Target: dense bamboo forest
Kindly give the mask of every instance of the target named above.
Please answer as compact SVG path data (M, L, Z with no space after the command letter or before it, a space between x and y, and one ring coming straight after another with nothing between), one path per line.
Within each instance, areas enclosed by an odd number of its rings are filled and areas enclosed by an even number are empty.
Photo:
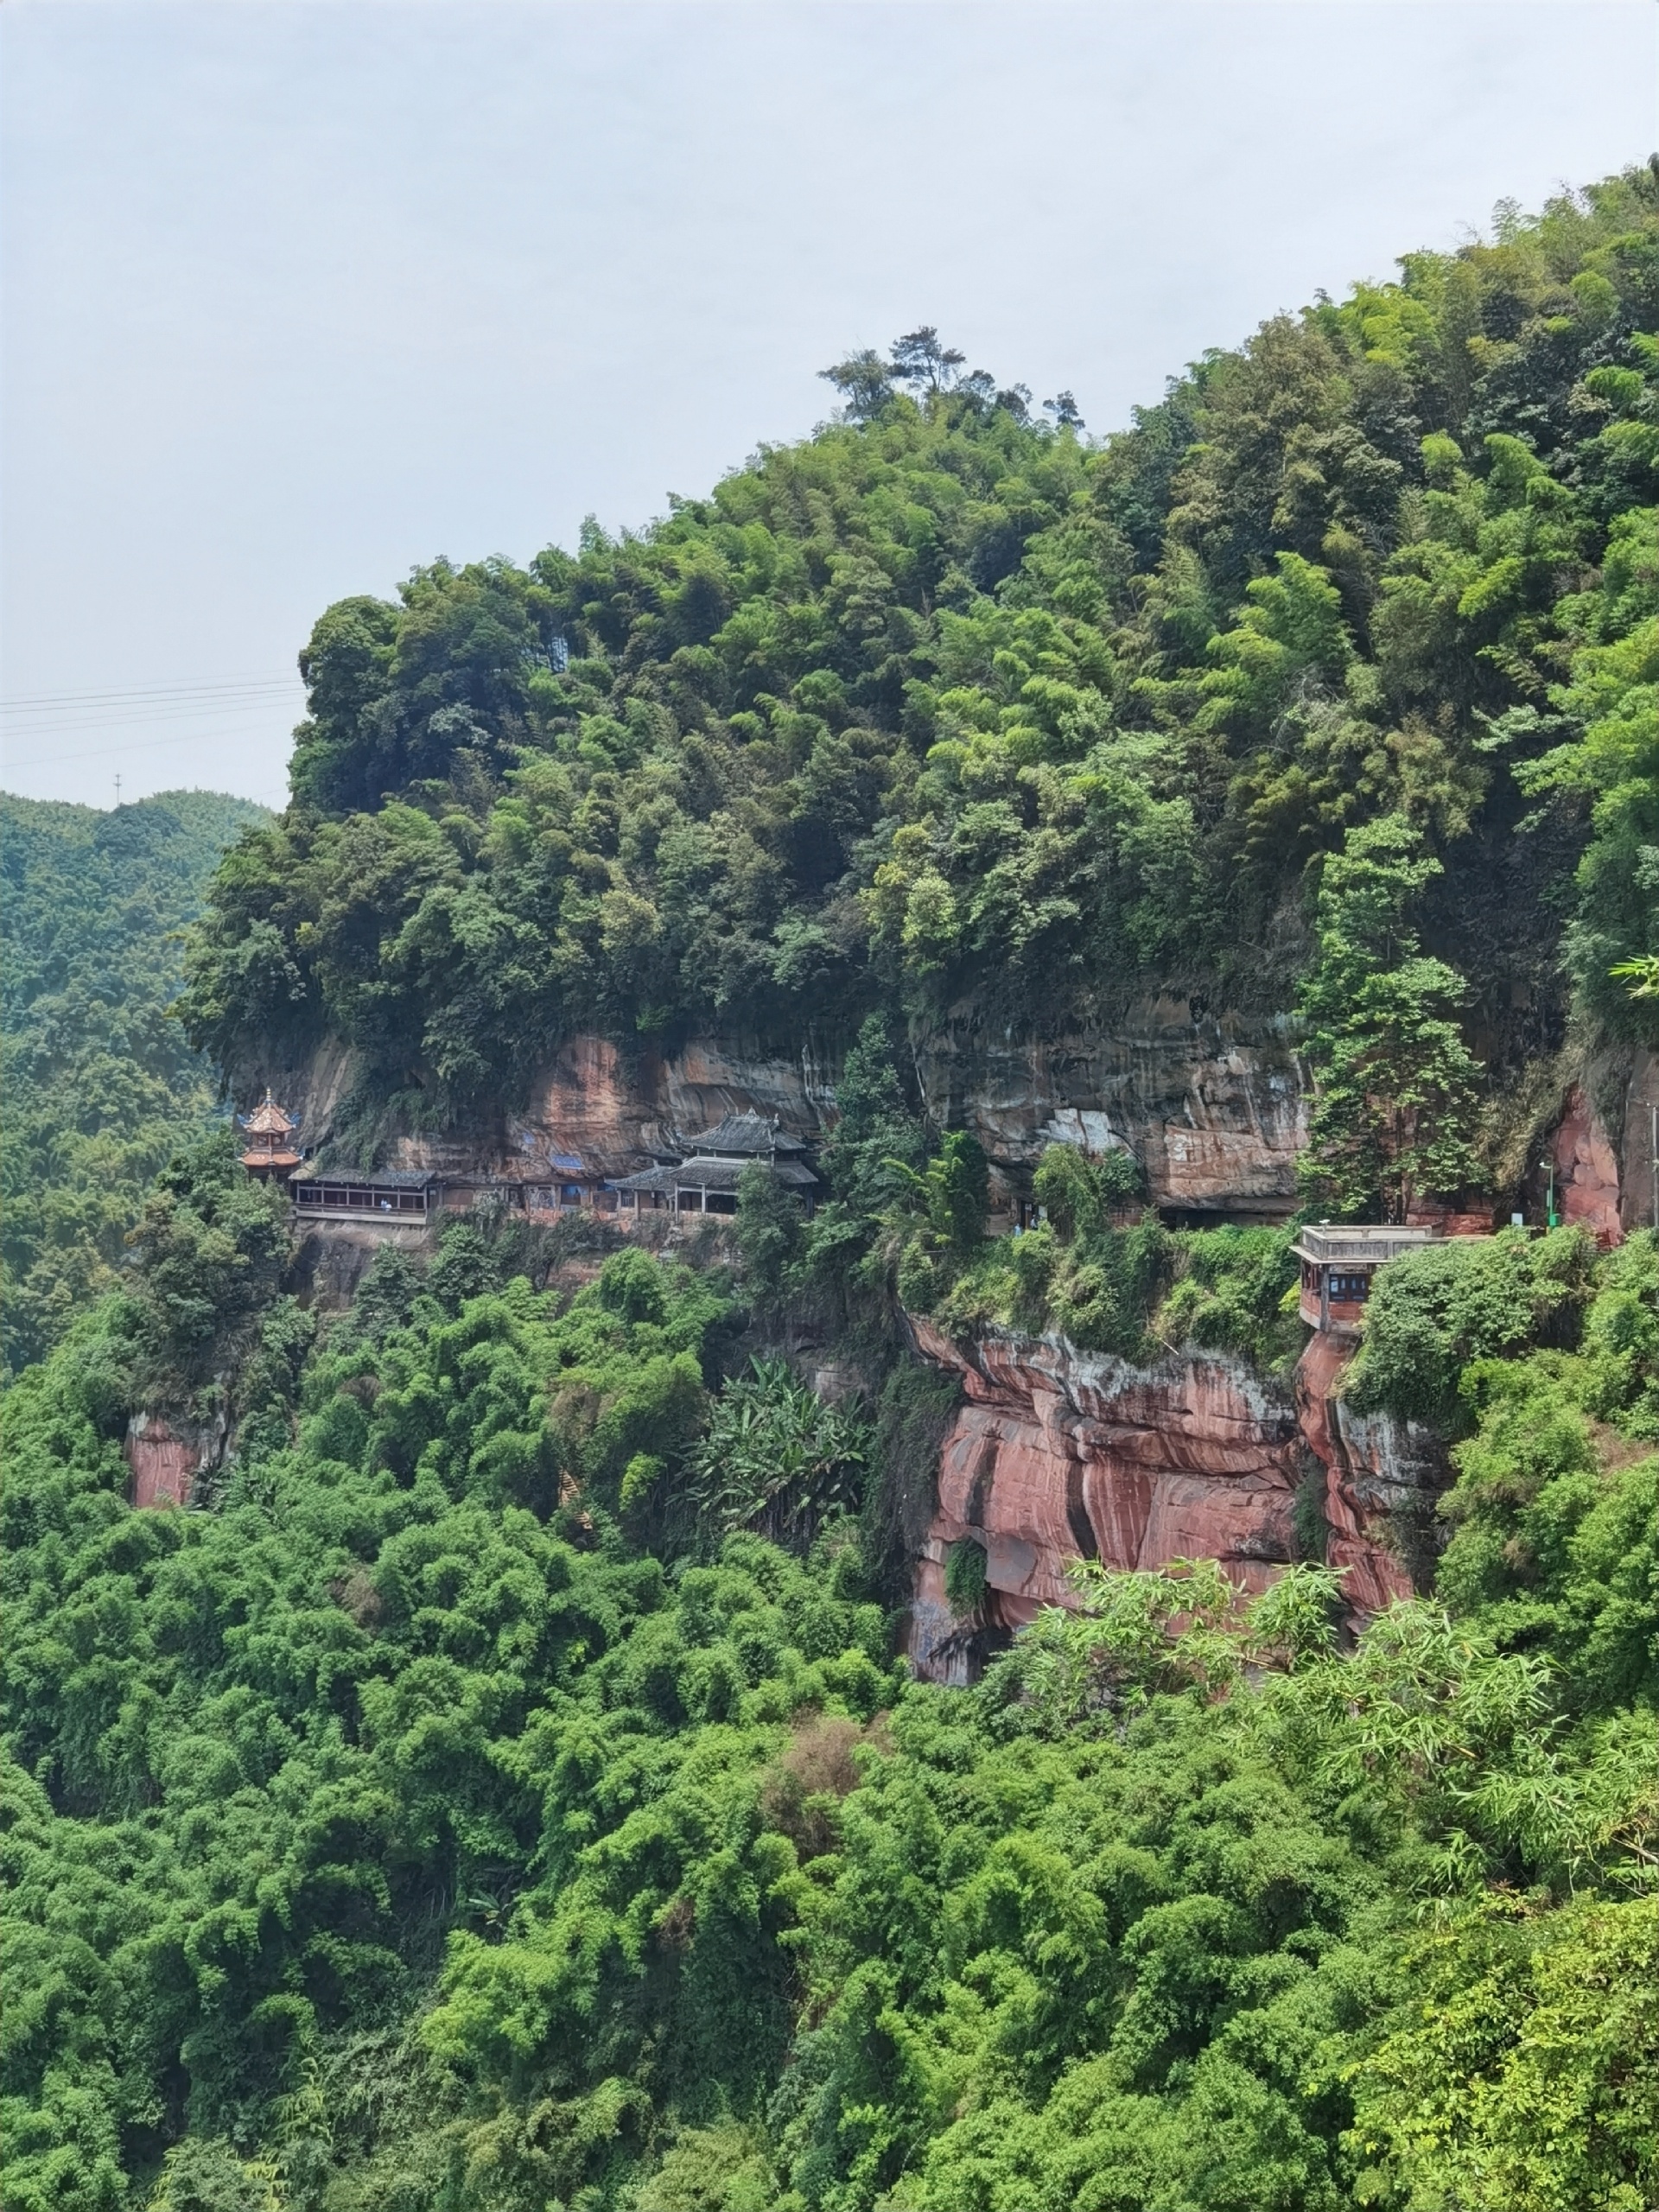
M906 1577L956 1386L913 1356L913 1316L955 1336L1022 1329L1127 1363L1205 1346L1282 1382L1303 1344L1287 1228L1162 1223L1128 1154L1045 1155L1039 1228L990 1238L984 1154L923 1110L902 1043L951 1018L1101 1032L1148 989L1285 1018L1310 1070L1306 1203L1342 1221L1508 1195L1543 1067L1659 1044L1659 165L1629 172L1205 356L1114 435L969 365L930 328L827 369L831 419L639 531L511 563L437 564L323 613L301 658L309 700L280 818L186 794L99 817L8 802L8 1189L0 2113L10 2212L1651 2212L1659 2180L1659 1236L1516 1230L1391 1262L1344 1386L1353 1405L1434 1436L1447 1468L1419 1592L1356 1624L1312 1517L1294 1562L1247 1599L1210 1559L1117 1573L1092 1561L963 1688L915 1680L902 1652ZM346 1303L312 1296L279 1188L244 1173L214 1077L348 1047L344 1150L372 1162L394 1129L445 1135L520 1095L549 1052L584 1032L636 1052L721 1028L795 1046L810 1031L842 1069L816 1212L747 1170L734 1219L660 1250L591 1216L548 1227L480 1206L414 1253L385 1243ZM154 1413L222 1440L188 1511L133 1509L123 1440ZM829 1402L782 1357L804 1318L861 1384ZM984 1562L963 1547L947 1580L965 1618Z

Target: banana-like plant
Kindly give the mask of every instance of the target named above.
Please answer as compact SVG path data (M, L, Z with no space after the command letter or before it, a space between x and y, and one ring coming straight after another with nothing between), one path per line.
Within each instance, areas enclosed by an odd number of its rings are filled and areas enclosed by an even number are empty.
M747 1374L730 1381L715 1404L709 1429L691 1462L692 1491L702 1516L721 1529L751 1529L778 1542L809 1543L827 1518L857 1509L872 1442L869 1426L855 1411L830 1404L794 1376L785 1360L754 1358Z

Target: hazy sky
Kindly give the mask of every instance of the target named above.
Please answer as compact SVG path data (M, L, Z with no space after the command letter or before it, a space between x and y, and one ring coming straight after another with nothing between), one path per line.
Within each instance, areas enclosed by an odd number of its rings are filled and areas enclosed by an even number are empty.
M277 803L300 695L294 656L323 606L347 592L389 593L414 563L572 543L583 515L635 525L828 411L819 367L925 320L1002 379L1075 391L1091 430L1112 429L1204 347L1237 341L1265 316L1484 226L1501 194L1527 204L1647 156L1656 139L1654 0L855 0L500 4L10 0L0 12L3 85L3 692L7 788L96 803L196 783Z

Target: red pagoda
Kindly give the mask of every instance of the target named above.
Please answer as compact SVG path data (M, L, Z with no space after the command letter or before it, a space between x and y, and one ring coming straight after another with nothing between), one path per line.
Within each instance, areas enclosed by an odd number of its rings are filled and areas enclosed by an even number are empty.
M242 1154L242 1164L250 1173L262 1178L285 1179L301 1164L302 1155L293 1139L298 1126L275 1101L268 1087L264 1102L241 1122L248 1141Z

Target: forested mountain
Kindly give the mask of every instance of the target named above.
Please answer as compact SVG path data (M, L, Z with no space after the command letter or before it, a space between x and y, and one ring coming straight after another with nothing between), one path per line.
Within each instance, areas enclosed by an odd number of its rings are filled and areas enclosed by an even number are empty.
M45 1353L77 1313L111 1286L149 1184L181 1141L204 1124L215 1108L218 1077L169 1013L181 982L181 931L200 911L207 885L226 846L242 830L269 820L265 809L229 797L193 791L166 793L105 814L90 808L0 796L0 1052L3 1056L3 1365L11 1372Z
M886 1004L916 1020L965 1000L984 1017L1107 1020L1148 978L1226 1004L1287 1006L1307 956L1307 867L1371 819L1394 817L1452 873L1427 918L1430 950L1473 987L1477 1043L1500 1060L1559 1037L1560 906L1568 905L1567 972L1601 1021L1630 1021L1609 965L1658 949L1646 847L1659 457L1659 179L1640 169L1454 255L1408 257L1402 278L1267 324L1240 350L1207 355L1124 433L1090 445L1064 404L1033 417L1027 392L962 370L931 332L833 370L844 419L752 462L638 536L588 533L578 554L417 571L394 601L354 598L322 616L302 658L311 697L283 822L247 839L217 884L188 1001L195 1038L229 1064L331 1032L359 1047L373 1099L432 1121L521 1084L533 1058L577 1027L654 1039L716 1019L787 1036Z
M657 1255L592 1213L554 1229L483 1205L418 1257L386 1245L343 1311L306 1303L277 1192L244 1176L223 1128L172 1157L138 1208L118 1286L6 1395L0 2108L8 2207L246 2212L1643 2212L1659 2202L1659 1237L1511 1232L1391 1261L1344 1386L1357 1414L1432 1440L1446 1469L1417 1594L1357 1624L1310 1511L1292 1565L1245 1600L1211 1559L1124 1573L1093 1563L965 1689L914 1681L899 1653L906 1569L931 1506L955 1385L912 1357L906 1313L950 1333L1038 1330L1131 1367L1198 1346L1281 1389L1302 1338L1287 1231L1138 1219L1137 1162L1055 1147L1036 1171L1041 1227L988 1238L987 1160L967 1130L927 1124L900 1046L957 1007L983 1023L1107 1028L1132 995L1166 988L1294 1026L1313 1076L1308 1195L1340 1216L1503 1190L1504 1102L1545 1056L1651 1040L1659 931L1659 167L1635 171L1204 359L1121 435L1091 442L1065 394L1039 410L922 331L832 368L837 417L632 537L411 577L396 601L346 601L313 633L290 807L232 848L188 953L190 1033L231 1074L336 1039L354 1050L357 1133L466 1126L582 1029L646 1046L701 1029L836 1045L837 1116L811 1220L756 1166L734 1220ZM134 1511L121 1442L137 1413L205 1442L193 1510ZM826 1404L783 1361L804 1321L866 1390ZM987 1553L963 1541L944 1567L950 1608L974 1618Z

